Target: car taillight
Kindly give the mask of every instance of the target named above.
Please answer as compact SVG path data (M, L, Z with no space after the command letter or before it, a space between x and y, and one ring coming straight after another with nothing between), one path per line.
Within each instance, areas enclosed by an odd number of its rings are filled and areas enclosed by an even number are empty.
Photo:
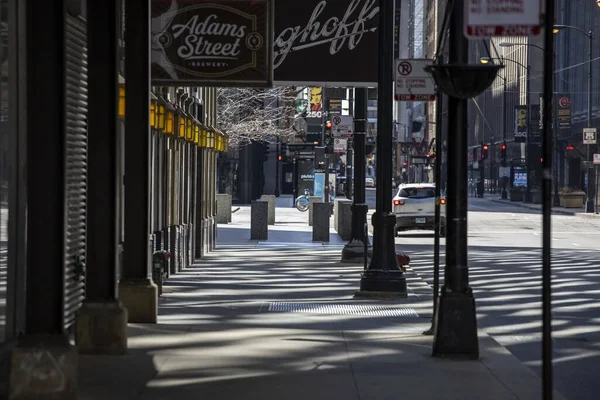
M394 206L404 205L406 203L402 200L397 200L397 199L393 201Z
M445 205L447 202L448 201L444 198L445 199L441 199L440 202L441 205Z

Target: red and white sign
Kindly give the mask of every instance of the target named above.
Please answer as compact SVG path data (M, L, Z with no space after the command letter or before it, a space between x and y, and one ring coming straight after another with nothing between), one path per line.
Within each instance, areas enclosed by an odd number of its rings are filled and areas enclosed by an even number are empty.
M400 101L434 101L436 97L435 94L435 85L431 75L424 70L425 67L432 64L432 60L426 59L397 59L395 66L395 81L396 85L395 96L395 100Z
M347 151L347 147L348 139L343 138L335 138L334 141L333 151L337 153L346 153Z
M465 0L464 5L465 18L464 33L467 38L477 38L497 36L535 36L541 34L540 16L542 13L542 0Z
M352 116L348 116L337 114L331 114L332 128L332 137L337 138L349 138L353 137L353 133L354 123Z

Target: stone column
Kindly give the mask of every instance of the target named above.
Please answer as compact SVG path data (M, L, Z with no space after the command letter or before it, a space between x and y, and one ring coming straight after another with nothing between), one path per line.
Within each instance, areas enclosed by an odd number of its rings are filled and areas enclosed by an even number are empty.
M67 132L65 50L66 4L61 0L31 0L18 5L23 10L19 52L23 51L15 76L11 76L20 96L16 119L27 123L13 124L22 142L23 158L28 162L24 174L25 196L20 200L26 203L27 218L19 229L23 234L23 260L19 289L22 293L23 309L17 322L19 333L16 345L11 351L9 391L8 398L16 400L34 399L43 400L76 398L78 362L77 349L70 344L64 305L66 279L74 279L74 285L80 277L66 276L65 257L68 241L65 233L67 229L67 185L65 175L65 166L67 162ZM88 80L82 73L75 85L85 86ZM85 124L78 138L86 143ZM86 105L82 104L84 114Z
M125 37L127 66L126 76L125 161L125 234L122 273L122 279L119 287L120 297L129 314L129 322L148 323L156 323L158 311L157 288L152 281L150 273L151 262L149 232L150 194L150 132L149 119L150 97L150 0L125 0L126 10L125 24L127 28Z
M87 219L89 228L87 240L86 287L86 298L77 315L76 342L81 353L124 354L127 350L127 313L117 297L118 222L117 218L118 190L119 181L117 172L119 137L118 104L118 54L117 43L119 2L115 0L104 2L89 2L87 12L95 17L88 19L88 80L95 83L89 86L88 137L88 207Z

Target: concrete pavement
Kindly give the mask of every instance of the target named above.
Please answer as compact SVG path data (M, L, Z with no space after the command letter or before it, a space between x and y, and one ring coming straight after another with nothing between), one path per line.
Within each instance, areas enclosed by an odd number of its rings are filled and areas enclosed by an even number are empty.
M218 226L217 249L184 272L171 277L160 300L158 324L129 324L129 354L121 357L80 356L80 399L196 399L200 398L277 400L286 399L407 399L424 400L541 399L541 381L534 373L484 332L480 332L480 361L451 361L431 357L432 337L420 335L430 325L432 300L429 287L410 268L407 275L410 292L408 298L400 300L354 300L353 295L358 287L362 265L339 263L342 242L332 229L330 244L312 243L308 215L286 205L276 209L276 226L269 226L269 241L250 241L249 207L241 206L233 215L233 223ZM555 399L565 399L557 392Z

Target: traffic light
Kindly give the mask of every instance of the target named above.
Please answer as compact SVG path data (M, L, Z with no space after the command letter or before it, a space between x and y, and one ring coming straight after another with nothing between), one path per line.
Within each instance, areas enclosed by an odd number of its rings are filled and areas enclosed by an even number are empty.
M332 131L332 122L330 121L326 121L325 126L325 141L324 145L327 146L329 146L333 144Z
M572 145L566 145L566 151L571 151L575 150L575 147Z
M277 161L280 161L278 162L282 161L283 158L281 154L280 153L277 157Z
M483 145L482 146L481 158L483 159L487 159L488 158L488 154L489 146L485 144Z
M503 143L501 146L501 159L505 161L507 157L507 148L506 143Z
M269 143L265 142L263 142L262 145L263 147L264 161L267 161L270 153L270 148Z
M430 153L426 153L426 164L429 165L431 161L431 155Z

